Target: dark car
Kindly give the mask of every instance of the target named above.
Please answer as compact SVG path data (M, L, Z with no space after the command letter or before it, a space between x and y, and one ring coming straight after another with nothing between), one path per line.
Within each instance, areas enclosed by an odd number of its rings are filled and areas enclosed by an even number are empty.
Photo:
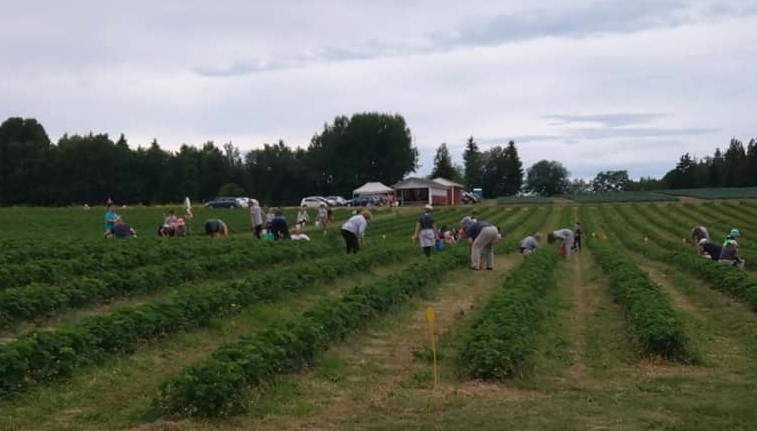
M242 205L237 198L231 197L220 197L205 203L205 206L211 208L241 208Z
M347 206L357 207L358 206L376 205L376 201L375 197L371 196L359 196L354 198L347 201Z

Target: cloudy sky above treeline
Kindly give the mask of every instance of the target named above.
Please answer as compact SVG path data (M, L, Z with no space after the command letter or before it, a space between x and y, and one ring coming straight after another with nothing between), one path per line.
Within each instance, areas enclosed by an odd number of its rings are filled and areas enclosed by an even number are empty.
M541 159L560 160L574 176L589 178L602 169L628 169L632 177L663 175L685 151L703 157L736 137L746 141L757 134L757 0L470 0L329 0L264 2L239 0L93 1L31 1L3 3L0 26L0 117L36 117L54 141L65 133L124 133L132 147L148 145L154 137L165 149L177 149L181 144L200 145L208 139L220 144L230 141L244 151L282 140L290 146L304 146L336 116L368 111L399 113L407 120L420 153L420 175L430 172L435 149L445 141L460 162L465 140L472 135L483 149L515 140L526 167Z

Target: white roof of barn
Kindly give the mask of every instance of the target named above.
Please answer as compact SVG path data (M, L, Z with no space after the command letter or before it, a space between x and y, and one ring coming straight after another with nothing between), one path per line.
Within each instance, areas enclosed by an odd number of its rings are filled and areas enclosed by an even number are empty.
M444 190L448 189L448 187L436 182L427 179L410 177L403 180L393 185L394 190L403 189L417 189L428 188L433 189Z
M452 181L441 177L438 177L433 179L433 181L442 185L446 187L452 187L465 188L465 186L461 184Z
M362 186L358 188L353 190L353 195L364 195L381 194L390 193L394 190L380 182L367 182Z

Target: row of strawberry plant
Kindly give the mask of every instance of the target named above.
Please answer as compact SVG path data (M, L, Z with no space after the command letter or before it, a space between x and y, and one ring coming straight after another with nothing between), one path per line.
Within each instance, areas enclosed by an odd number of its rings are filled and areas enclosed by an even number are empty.
M690 226L696 224L686 217L690 215L685 213L681 207L675 208L657 208L655 212L648 208L637 208L636 212L647 219L653 222L655 226L663 227L665 231L676 232L682 235L683 239L689 240L688 236L690 231ZM745 260L747 269L752 270L757 269L757 253L752 250L745 249L743 246L744 241L738 241L742 244L739 253ZM731 228L726 225L716 225L710 224L710 233L715 234L713 228L725 232L729 232ZM682 250L687 249L685 246L676 243L676 247ZM715 236L714 242L719 242ZM665 236L672 239L670 234ZM688 246L689 251L692 247Z
M208 242L200 243L196 242L178 243L178 241L158 241L142 243L137 248L133 245L136 241L124 247L120 247L126 241L121 241L96 253L86 253L72 258L64 259L36 258L28 262L2 265L0 269L0 290L15 287L24 286L33 283L43 283L52 284L69 281L83 275L91 276L100 272L116 269L121 273L134 268L159 262L163 264L185 261L203 253L223 254L236 250L248 250L258 248L261 244L249 241L230 241L222 247Z
M324 299L298 318L276 323L264 330L242 341L222 346L206 360L191 366L163 383L156 403L165 414L184 416L220 416L235 412L245 399L245 389L259 384L273 375L297 370L310 363L318 352L322 351L331 343L342 338L359 325L405 300L441 278L443 274L464 262L466 256L464 247L456 247L453 252L412 264L400 273L372 283L356 287L340 299Z
M611 291L616 302L624 308L632 336L637 342L642 354L646 356L661 356L672 360L687 361L692 359L687 347L688 341L682 325L669 299L654 282L622 253L602 241L590 241L586 243L591 250L594 258L610 280Z
M738 269L707 260L695 255L690 251L681 250L681 248L677 243L653 236L655 232L632 215L622 211L617 212L623 220L612 220L608 209L602 208L603 218L608 219L608 225L613 227L617 236L625 246L632 250L643 254L652 259L674 265L680 269L698 277L716 289L727 293L746 302L752 309L757 310L757 278ZM628 226L646 236L652 243L657 244L659 248L628 237L628 231L619 232L620 228L615 223L619 223Z
M217 275L232 274L237 271L280 263L290 263L327 254L333 247L330 243L321 242L304 244L268 244L254 249L240 250L234 253L220 255L198 256L191 260L147 267L125 272L110 271L101 273L94 277L85 277L76 279L68 283L52 286L34 285L0 291L0 328L21 320L28 320L61 311L67 308L83 306L97 301L119 297L137 295L169 288L178 284Z
M199 290L185 291L164 300L156 301L107 314L90 317L70 328L48 331L33 331L8 344L0 345L0 397L5 397L22 391L35 384L67 376L82 366L100 361L110 354L130 354L142 341L159 338L207 323L209 319L228 314L260 301L278 299L285 293L332 281L341 276L365 270L375 265L401 259L407 247L375 247L359 255L341 256L302 263L267 271L244 280Z
M551 246L539 249L505 279L501 287L493 296L477 317L472 326L459 356L459 365L464 374L473 378L492 379L501 379L517 375L528 355L532 351L535 337L538 333L544 316L541 310L542 298L549 287L553 285L553 274L559 260L557 250Z

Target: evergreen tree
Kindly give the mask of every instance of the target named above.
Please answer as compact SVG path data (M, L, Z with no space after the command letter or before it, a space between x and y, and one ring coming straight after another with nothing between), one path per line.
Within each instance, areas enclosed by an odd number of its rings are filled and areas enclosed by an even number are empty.
M479 187L483 185L484 161L483 156L473 138L470 136L466 143L466 148L463 155L464 165L464 178L466 186L469 188Z
M437 150L434 159L434 167L430 175L431 179L439 177L445 178L454 181L458 181L460 180L458 171L453 164L451 156L446 144L447 143L442 143Z

